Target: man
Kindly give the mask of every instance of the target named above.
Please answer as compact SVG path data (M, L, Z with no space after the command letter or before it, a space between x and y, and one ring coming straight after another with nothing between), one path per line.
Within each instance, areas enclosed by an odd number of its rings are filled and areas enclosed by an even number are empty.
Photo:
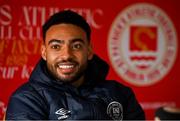
M42 58L33 71L28 82L22 86L11 96L6 113L6 119L16 119L35 120L33 119L41 120L45 119L56 120L99 120L97 119L106 120L138 119L145 119L143 110L138 103L131 89L118 83L115 81L105 80L109 68L107 64L97 56L93 54L90 39L91 29L83 17L74 12L69 10L65 10L55 14L43 25L43 36L44 42L42 46Z

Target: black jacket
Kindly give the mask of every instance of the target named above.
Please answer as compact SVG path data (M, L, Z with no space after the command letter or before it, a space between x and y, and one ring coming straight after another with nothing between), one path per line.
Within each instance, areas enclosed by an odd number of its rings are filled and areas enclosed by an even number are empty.
M62 120L73 120L82 119L91 120L95 119L108 120L115 119L113 120L128 119L145 119L144 113L142 109L138 103L133 92L130 88L123 85L115 81L105 80L109 68L107 64L102 60L96 56L89 62L88 68L86 72L86 79L84 84L78 88L72 86L72 85L58 81L52 78L47 72L46 63L42 58L35 68L30 77L29 81L16 90L11 97L8 106L6 114L6 119L14 120L23 119L27 120L28 119L32 120L36 119L41 120L39 119Z

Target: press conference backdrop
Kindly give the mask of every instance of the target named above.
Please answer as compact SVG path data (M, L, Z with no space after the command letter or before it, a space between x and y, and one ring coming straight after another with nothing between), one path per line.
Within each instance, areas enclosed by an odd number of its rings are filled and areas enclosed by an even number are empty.
M138 100L145 111L147 119L154 119L154 112L158 107L166 105L176 107L180 107L180 98L179 89L180 85L179 66L179 51L178 46L179 41L178 34L180 33L179 18L180 4L179 0L0 0L0 118L1 120L6 110L7 104L10 96L15 89L28 80L30 74L40 57L42 38L41 27L50 15L64 9L70 9L77 12L85 17L92 29L92 40L94 52L107 61L110 66L110 72L107 78L116 80L119 82L131 87L134 91Z

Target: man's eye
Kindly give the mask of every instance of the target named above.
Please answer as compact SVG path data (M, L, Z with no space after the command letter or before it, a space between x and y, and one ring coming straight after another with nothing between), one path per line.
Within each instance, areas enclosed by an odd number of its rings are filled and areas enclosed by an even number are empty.
M76 49L75 50L83 48L82 47L82 45L78 43L79 44L73 44L72 49Z
M54 49L60 49L60 46L58 45L52 45L51 48Z

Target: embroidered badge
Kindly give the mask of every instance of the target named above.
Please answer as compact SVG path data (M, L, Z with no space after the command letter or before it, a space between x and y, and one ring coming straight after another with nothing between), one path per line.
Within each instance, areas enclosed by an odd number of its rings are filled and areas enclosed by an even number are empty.
M109 104L107 108L107 114L114 120L122 120L123 118L123 109L122 105L118 102L116 101L114 101L110 103Z

